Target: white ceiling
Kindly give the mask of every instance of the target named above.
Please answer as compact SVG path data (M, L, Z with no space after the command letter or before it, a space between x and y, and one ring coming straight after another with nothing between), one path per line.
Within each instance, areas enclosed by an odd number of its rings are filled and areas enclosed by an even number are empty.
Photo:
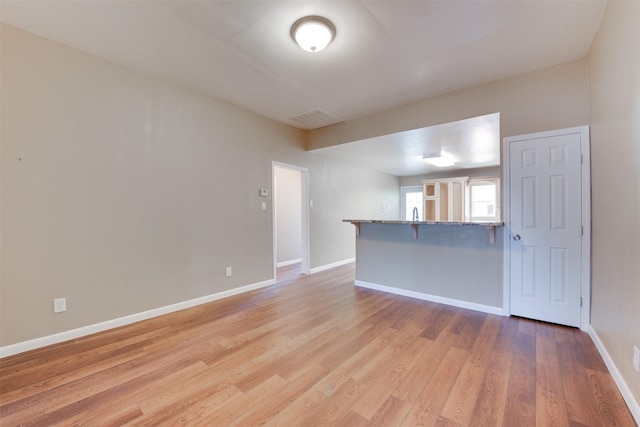
M377 137L315 150L313 152L327 158L359 164L378 171L398 176L422 175L444 171L495 166L500 165L500 113L495 113L484 116ZM435 153L445 154L457 163L454 167L438 168L424 161L423 156Z
M607 1L583 0L553 0L393 1L371 0L349 1L164 1L0 0L0 20L155 76L159 76L183 87L205 93L282 122L308 129L334 122L344 121L448 92L581 58L586 57ZM314 54L302 51L291 39L289 32L292 23L304 15L320 15L332 20L337 29L336 37L326 50ZM308 112L309 121L297 121L292 118Z
M381 0L325 1L111 0L0 0L0 17L2 21L193 90L201 92L290 125L308 130L352 119L460 89L586 57L606 5L606 0L459 0L387 1ZM428 128L424 128L313 151L322 156L360 163L374 169L399 176L420 175L437 171L421 159L439 148L457 161L455 169L499 165L499 114ZM290 27L298 18L308 15L320 15L332 20L338 32L334 40L324 51L311 54L300 49L290 37Z

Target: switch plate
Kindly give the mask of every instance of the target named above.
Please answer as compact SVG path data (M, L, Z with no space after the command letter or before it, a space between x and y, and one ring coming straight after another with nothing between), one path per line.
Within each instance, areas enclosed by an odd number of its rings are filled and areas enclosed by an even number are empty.
M58 298L53 300L53 305L54 313L58 313L65 312L66 310L66 298Z
M232 276L232 267L226 267L225 273L226 275L226 277L228 277Z
M640 372L640 349L636 346L634 346L633 357L633 366L636 372Z
M266 201L263 201L261 204L261 209L264 211L268 210L267 209L267 205Z

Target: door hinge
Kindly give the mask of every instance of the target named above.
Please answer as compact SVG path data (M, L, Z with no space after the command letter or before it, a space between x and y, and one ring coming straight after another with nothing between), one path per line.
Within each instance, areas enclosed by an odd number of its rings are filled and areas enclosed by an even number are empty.
M584 236L584 226L581 226L581 236Z
M583 305L583 299L584 298L580 297L580 307L584 306Z

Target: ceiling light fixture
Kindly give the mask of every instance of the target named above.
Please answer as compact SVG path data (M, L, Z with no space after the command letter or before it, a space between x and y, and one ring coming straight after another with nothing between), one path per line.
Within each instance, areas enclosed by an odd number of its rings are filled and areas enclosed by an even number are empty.
M292 26L290 32L292 38L303 50L314 53L322 50L332 41L335 36L336 30L334 25L328 19L318 16L307 16L297 20Z
M454 166L455 162L449 157L445 154L439 153L433 153L435 154L424 155L423 158L425 161L437 167L447 167Z

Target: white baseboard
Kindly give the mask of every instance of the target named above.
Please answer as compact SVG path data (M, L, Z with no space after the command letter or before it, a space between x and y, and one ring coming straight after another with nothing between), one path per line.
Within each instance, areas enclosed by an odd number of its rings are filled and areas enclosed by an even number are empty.
M2 347L0 347L0 358L3 358L31 350L74 339L126 325L195 306L214 301L235 295L268 286L276 283L275 279L268 280L185 301L178 303L106 321L34 339Z
M318 267L317 267L310 269L310 274L318 273L319 272L333 268L355 262L355 258L350 258L344 260L325 265Z
M277 268L291 265L303 262L301 258L297 258L299 259L287 260L289 261L278 262L276 265Z
M588 332L597 349L602 357L614 380L633 416L637 424L640 425L640 403L636 401L632 393L603 344L595 330L589 325Z
M459 300L403 289L356 280L354 283L356 286L390 293L403 296L434 302L476 311L503 316L505 311L501 308Z

